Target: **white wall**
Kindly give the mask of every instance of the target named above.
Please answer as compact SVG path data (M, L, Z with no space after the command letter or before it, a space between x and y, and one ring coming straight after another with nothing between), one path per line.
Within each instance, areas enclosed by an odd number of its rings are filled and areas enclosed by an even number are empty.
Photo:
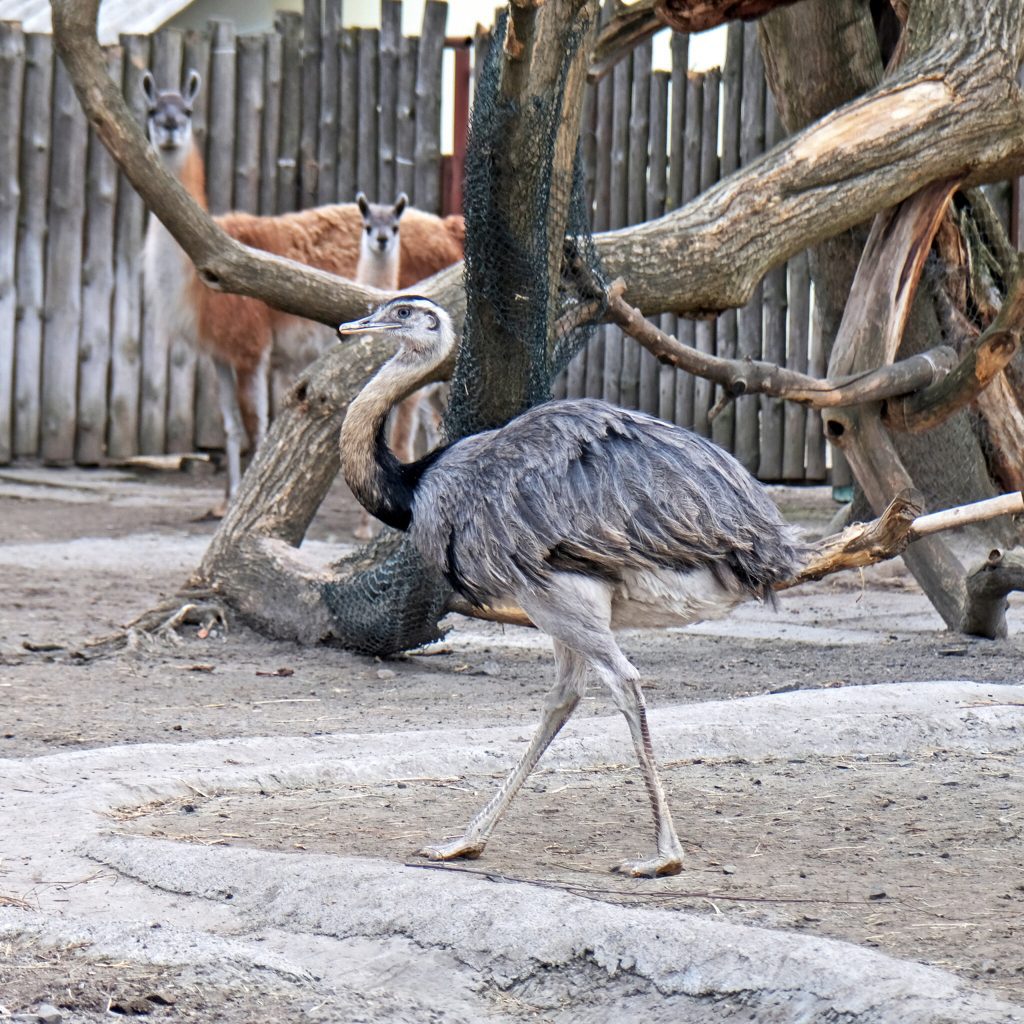
M302 0L196 0L182 12L167 22L167 26L182 29L203 29L210 19L224 19L234 21L238 34L265 32L272 29L275 12L279 10L301 12L303 7Z

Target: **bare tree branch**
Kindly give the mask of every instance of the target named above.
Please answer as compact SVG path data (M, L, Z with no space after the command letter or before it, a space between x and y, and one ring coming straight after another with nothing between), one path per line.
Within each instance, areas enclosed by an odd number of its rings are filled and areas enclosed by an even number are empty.
M654 0L654 9L660 19L675 31L691 33L701 32L735 20L754 20L774 9L791 4L796 0Z
M914 392L942 380L956 364L957 357L954 349L945 346L875 370L833 379L820 379L761 360L728 359L701 352L664 333L621 297L621 280L609 288L607 318L636 340L659 360L721 385L730 396L763 393L817 408L839 407L877 401Z

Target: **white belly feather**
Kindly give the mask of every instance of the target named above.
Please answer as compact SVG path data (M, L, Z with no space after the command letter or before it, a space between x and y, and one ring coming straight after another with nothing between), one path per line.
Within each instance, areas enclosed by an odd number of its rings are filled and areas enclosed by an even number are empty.
M622 582L614 588L612 596L612 629L677 626L723 616L750 596L740 588L731 589L723 585L706 567L687 571L661 570L638 570L626 573Z

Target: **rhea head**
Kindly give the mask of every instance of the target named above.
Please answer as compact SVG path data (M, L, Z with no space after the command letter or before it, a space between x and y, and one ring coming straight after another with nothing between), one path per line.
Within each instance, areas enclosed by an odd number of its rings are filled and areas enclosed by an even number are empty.
M455 335L451 318L445 309L428 298L414 295L401 295L383 304L366 317L338 326L338 333L343 339L349 336L376 333L386 333L399 345L394 361L424 365L435 365L449 357L455 344Z

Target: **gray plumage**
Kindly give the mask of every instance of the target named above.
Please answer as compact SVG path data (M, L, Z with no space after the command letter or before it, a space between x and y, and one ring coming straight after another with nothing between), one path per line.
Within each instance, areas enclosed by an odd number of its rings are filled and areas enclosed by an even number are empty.
M425 470L415 491L409 535L423 556L447 576L454 587L478 605L511 599L523 588L545 585L554 571L580 572L618 584L629 571L707 569L731 592L759 598L770 596L772 584L793 575L799 556L791 532L762 488L733 457L698 435L649 416L588 399L550 402L529 410L505 426L458 441Z
M456 340L448 314L429 299L400 295L365 318L338 328L342 335L381 331L394 337L399 350L349 406L341 436L341 464L352 491L372 514L407 532L426 562L444 573L455 589L477 606L517 604L552 638L557 672L539 727L517 767L458 839L419 851L433 860L480 856L501 814L581 698L590 675L606 684L628 724L654 813L657 851L653 857L624 861L616 869L635 876L667 875L681 871L683 854L654 762L639 674L616 645L614 628L684 624L723 614L743 600L771 598L773 584L795 575L805 552L761 486L730 455L690 431L594 400L551 402L530 410L502 427L464 439L413 464L401 465L387 448L384 431L390 407L438 374L452 355Z

